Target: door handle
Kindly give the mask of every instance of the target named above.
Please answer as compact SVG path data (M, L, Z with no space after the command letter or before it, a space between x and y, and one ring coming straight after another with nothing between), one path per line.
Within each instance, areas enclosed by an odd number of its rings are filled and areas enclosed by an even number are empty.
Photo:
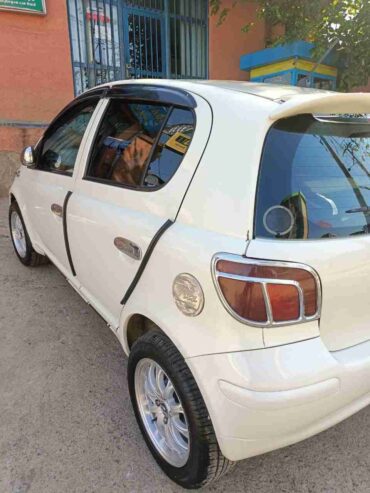
M51 210L56 216L61 217L63 216L63 207L55 203L51 205Z
M114 244L117 249L123 253L136 260L140 260L142 256L141 248L138 245L131 241L125 238L120 237L116 237L114 240Z

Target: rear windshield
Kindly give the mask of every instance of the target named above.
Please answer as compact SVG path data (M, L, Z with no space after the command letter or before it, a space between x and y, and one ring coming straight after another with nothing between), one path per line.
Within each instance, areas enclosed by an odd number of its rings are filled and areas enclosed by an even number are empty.
M263 153L258 184L256 201L255 236L265 238L298 239L311 239L345 237L370 233L370 125L366 119L321 117L317 118L311 115L301 115L278 121L270 130L267 136Z

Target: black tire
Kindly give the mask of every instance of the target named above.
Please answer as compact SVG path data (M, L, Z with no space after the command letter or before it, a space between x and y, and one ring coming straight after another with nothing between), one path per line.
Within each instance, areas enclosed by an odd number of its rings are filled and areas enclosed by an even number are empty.
M27 229L25 224L17 202L13 201L9 208L9 225L10 235L13 245L16 254L21 263L26 266L33 267L49 263L49 259L45 256L38 254L33 248L28 234ZM13 213L18 214L22 224L25 235L26 247L25 255L21 256L17 250L13 236L11 222L11 217Z
M137 421L147 444L156 461L169 478L183 487L189 489L197 489L219 478L230 470L234 463L225 458L220 450L210 417L199 389L191 372L185 361L177 349L167 337L161 331L151 331L140 338L133 344L128 363L128 379L130 395ZM145 358L150 358L160 365L173 383L175 390L179 397L185 412L190 434L190 450L188 459L185 465L179 468L173 466L166 461L158 451L147 432L140 413L135 392L135 370L138 363Z

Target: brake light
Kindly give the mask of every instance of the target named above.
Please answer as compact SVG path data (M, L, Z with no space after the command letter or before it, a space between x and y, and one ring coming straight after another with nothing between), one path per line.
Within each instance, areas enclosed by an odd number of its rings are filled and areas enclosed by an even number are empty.
M223 303L230 313L242 322L264 327L289 324L314 320L319 318L321 305L321 287L318 275L313 269L305 265L295 263L250 259L236 255L226 254L217 254L213 260L213 275L217 291Z

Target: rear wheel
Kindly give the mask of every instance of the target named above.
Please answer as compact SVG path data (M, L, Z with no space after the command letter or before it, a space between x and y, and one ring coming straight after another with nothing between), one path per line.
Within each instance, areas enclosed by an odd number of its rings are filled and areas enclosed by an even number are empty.
M176 348L164 334L158 331L154 331L146 334L135 342L129 357L128 375L130 394L136 417L149 449L160 466L171 479L185 488L195 489L205 485L219 478L229 470L233 463L226 459L220 451L210 417L199 389L186 363Z
M16 253L23 265L32 267L47 263L48 263L48 258L39 254L33 249L22 215L16 202L12 202L9 209L9 225L12 242Z

